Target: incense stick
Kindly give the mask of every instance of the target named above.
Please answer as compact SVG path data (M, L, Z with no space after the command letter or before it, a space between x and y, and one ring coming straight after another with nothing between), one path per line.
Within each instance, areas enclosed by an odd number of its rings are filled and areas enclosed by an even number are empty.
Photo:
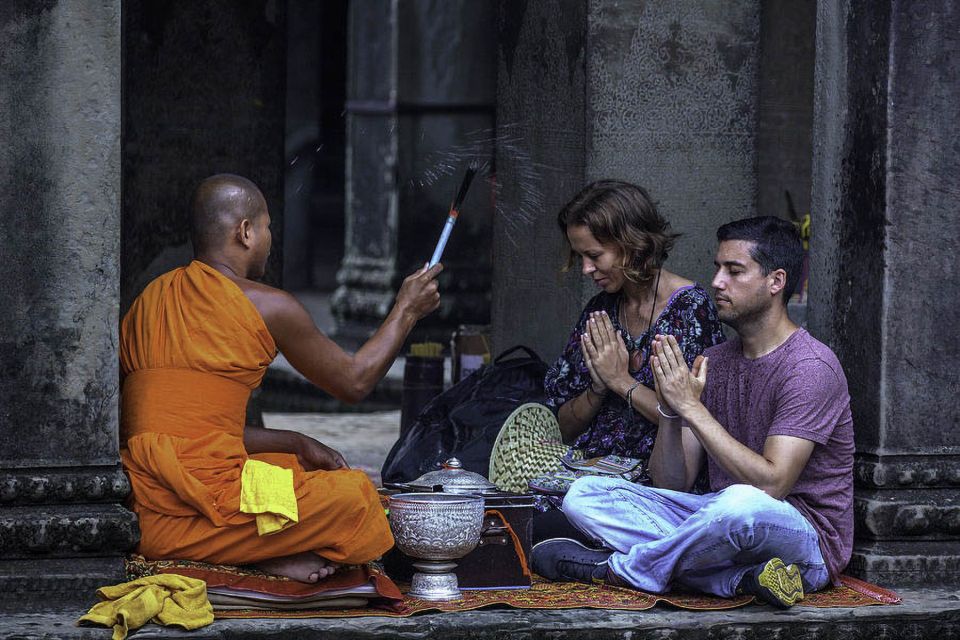
M449 211L448 216L433 254L427 266L432 267L440 261L444 250L453 228L457 220L461 206L465 198L470 185L478 168L472 164L468 168L461 183L458 191Z

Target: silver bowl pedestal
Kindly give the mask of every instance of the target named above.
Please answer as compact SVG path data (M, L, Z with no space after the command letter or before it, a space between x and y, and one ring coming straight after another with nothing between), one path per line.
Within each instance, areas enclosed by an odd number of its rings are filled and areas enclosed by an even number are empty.
M454 571L457 565L453 562L421 560L412 564L418 571L412 576L411 588L407 595L425 600L442 601L458 600L462 598L462 594L459 588L458 579Z
M462 598L455 572L456 560L473 550L479 542L483 523L484 501L481 496L438 493L406 493L390 496L390 525L398 548L416 561L412 564L417 570L411 581L409 596L432 601L456 600Z

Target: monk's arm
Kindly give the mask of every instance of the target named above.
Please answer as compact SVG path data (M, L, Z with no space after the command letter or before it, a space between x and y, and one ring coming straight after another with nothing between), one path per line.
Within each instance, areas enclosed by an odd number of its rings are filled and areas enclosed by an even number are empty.
M443 266L437 265L429 270L421 269L406 279L398 294L396 302L384 322L372 337L354 354L347 353L317 328L309 314L298 301L287 293L277 290L265 308L264 318L280 350L294 367L314 384L346 403L358 402L368 395L387 372L416 322L440 305L436 279Z
M296 455L301 465L308 471L319 469L330 470L349 467L339 452L299 432L247 425L244 429L244 446L248 454L269 453L287 453Z
M244 429L243 437L245 450L250 454L267 453L287 453L294 454L298 452L301 434L291 431L276 429L270 429L258 426L247 425Z

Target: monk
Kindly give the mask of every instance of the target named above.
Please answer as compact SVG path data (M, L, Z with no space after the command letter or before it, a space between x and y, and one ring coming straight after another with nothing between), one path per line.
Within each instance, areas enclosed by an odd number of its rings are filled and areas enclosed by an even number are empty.
M139 552L149 559L186 559L236 565L252 564L265 571L303 582L314 582L333 573L339 564L365 563L382 555L394 542L373 484L361 470L351 470L338 452L298 432L245 426L246 402L279 350L310 381L344 402L358 402L383 378L415 323L440 305L436 278L443 266L425 267L406 278L382 327L353 355L342 350L316 327L306 310L292 295L261 283L271 246L270 217L263 194L252 182L239 176L223 174L204 179L193 196L191 228L195 260L152 281L135 301L121 323L122 408L121 413L121 458L132 484L132 509L138 514L141 531Z

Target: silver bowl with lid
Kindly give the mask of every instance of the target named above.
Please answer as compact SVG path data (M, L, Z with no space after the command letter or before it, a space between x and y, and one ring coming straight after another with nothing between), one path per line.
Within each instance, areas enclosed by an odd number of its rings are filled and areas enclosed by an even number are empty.
M440 492L457 494L468 494L484 496L501 493L496 485L480 474L464 469L461 462L457 458L453 457L444 462L441 469L428 472L413 481L405 483L393 483L392 486L409 491Z
M479 542L483 525L484 501L481 496L455 493L399 493L390 497L390 526L398 548L416 561L412 564L418 571L414 574L408 595L427 600L455 600L461 597L453 561L462 557L474 549Z

